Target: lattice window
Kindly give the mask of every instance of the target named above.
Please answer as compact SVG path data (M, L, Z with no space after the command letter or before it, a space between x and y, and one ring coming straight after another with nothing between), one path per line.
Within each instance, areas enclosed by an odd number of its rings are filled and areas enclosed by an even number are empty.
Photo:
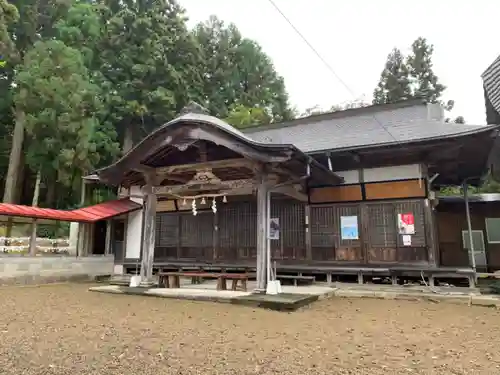
M402 201L394 204L396 217L395 220L397 220L397 214L412 213L414 217L415 234L411 235L412 247L422 247L426 246L426 239L424 205L424 201ZM398 236L398 243L399 247L405 246L402 241L402 236Z
M218 218L219 238L219 246L227 248L248 248L256 246L256 228L257 214L255 202L231 202L219 206Z
M161 247L176 247L178 240L178 226L179 222L177 213L158 213L156 216L155 231L156 229L155 238L155 242L156 246Z
M370 245L372 247L389 248L404 247L403 238L400 234L397 226L398 214L412 213L414 218L415 234L411 235L411 246L416 247L426 247L426 241L425 222L423 201L401 201L399 202L368 204L368 224L367 222Z
M212 211L208 212L200 212L195 216L190 213L181 214L181 247L212 247L213 245L214 224L213 219L214 217Z
M317 247L334 248L336 241L335 209L335 206L311 206L310 213L310 219L311 241L312 247Z
M367 222L369 242L371 247L392 248L397 246L397 227L393 203L379 203L377 204L372 204L368 205L368 224Z
M273 248L296 248L305 246L305 207L303 203L286 200L277 200L279 199L271 201L271 218L278 218L280 226L280 238L271 242Z

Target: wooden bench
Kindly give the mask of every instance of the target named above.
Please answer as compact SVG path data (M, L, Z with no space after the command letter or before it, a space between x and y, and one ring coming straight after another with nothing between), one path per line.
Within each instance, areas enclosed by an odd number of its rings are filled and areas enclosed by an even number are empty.
M217 279L217 290L227 290L226 280L232 280L231 290L236 291L238 283L239 282L243 291L247 291L247 281L253 275L245 273L244 274L230 273L218 273L196 272L162 272L158 274L159 278L159 287L172 288L180 288L180 277L187 277L191 278L193 284L200 283L200 279L208 278Z
M277 274L276 279L281 280L293 280L294 286L298 286L298 281L303 281L309 284L311 284L315 282L315 277L313 276L292 275L278 275Z

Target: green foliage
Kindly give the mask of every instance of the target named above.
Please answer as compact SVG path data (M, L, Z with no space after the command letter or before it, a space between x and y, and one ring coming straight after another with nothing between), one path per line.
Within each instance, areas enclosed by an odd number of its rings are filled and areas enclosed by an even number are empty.
M494 179L490 172L481 187L478 189L478 193L500 193L500 183Z
M373 104L393 103L398 101L416 98L423 99L430 103L434 103L438 102L446 88L439 80L433 69L432 55L434 51L433 45L428 43L425 38L419 37L412 44L410 53L405 57L399 49L394 48L388 56L378 84L374 92ZM450 110L454 103L449 100L447 109Z
M405 57L398 48L394 48L387 58L386 64L382 73L378 84L373 93L373 104L393 103L404 100L413 99L422 99L429 103L440 103L446 111L451 111L454 106L454 101L450 100L443 102L441 98L446 88L439 80L433 69L432 57L435 47L424 38L419 36L412 44L410 53ZM465 123L463 116L458 116L453 122L461 124ZM452 122L449 118L445 122Z
M52 224L37 224L37 237L49 238L54 239L69 237L70 231L70 222L56 222ZM29 234L29 229L27 231Z
M63 42L68 46L77 49L82 55L86 67L90 69L98 68L97 64L99 52L98 48L103 34L103 20L98 7L89 3L76 3L69 8L65 17L57 21L54 27L57 38Z
M10 61L15 55L16 50L14 40L13 42L12 36L9 30L19 19L19 14L16 6L12 4L6 0L0 0L0 63L1 63L0 67L3 68L7 65L7 61Z
M468 186L468 194L477 194L496 193L500 193L500 182L496 181L490 173L486 178L480 187L477 188L472 186ZM462 187L447 187L440 190L439 194L445 196L463 196L463 191Z
M446 88L439 80L433 70L432 55L434 51L433 45L428 43L425 38L419 37L412 43L411 52L407 58L406 64L409 71L409 75L412 87L412 97L423 98L430 103L436 103Z
M283 78L278 75L270 59L256 42L242 37L240 32L234 24L226 25L215 16L211 16L209 20L196 26L194 33L202 52L201 73L203 80L203 104L212 114L221 118L228 118L230 111L235 108L250 108L259 109L266 113L273 122L288 120L292 118L294 114L289 105Z
M240 127L244 127L289 119L295 114L289 106L283 80L276 72L269 58L254 41L244 38L233 25L226 26L215 18L189 31L185 13L176 0L138 0L134 1L104 0L99 2L75 0L0 0L0 60L6 62L0 68L0 177L5 179L8 165L17 166L9 157L12 144L13 129L24 129L26 137L17 138L16 144L22 147L26 165L26 181L20 181L27 191L34 186L34 177L41 170L40 206L70 208L79 206L81 176L97 168L114 162L120 153L120 139L136 142L157 127L170 120L190 101L208 104L212 113ZM93 204L114 197L114 191L99 188L92 199ZM28 203L32 197L26 196L21 199Z
M374 97L373 102L375 104L390 103L411 98L413 95L410 83L410 69L406 62L404 57L400 50L395 47L388 56L384 70L382 71L380 80L373 94Z
M104 32L99 48L99 71L106 81L106 91L110 94L106 102L113 110L113 117L117 122L119 134L124 134L127 128L133 131L135 139L146 134L171 119L191 100L200 100L201 78L196 71L196 65L200 60L199 50L192 35L187 28L183 11L175 1L162 0L153 2L142 0L131 2L106 1L107 8L103 10L104 24Z
M270 116L264 109L260 108L248 108L242 105L234 105L230 110L228 116L225 121L234 126L241 129L270 123Z
M40 170L43 175L54 169L57 173L57 181L69 187L85 173L93 169L99 162L98 144L108 143L100 129L100 124L94 113L98 113L101 107L99 87L92 83L82 55L78 50L67 46L60 40L38 41L26 55L23 65L19 67L16 77L18 89L15 99L16 108L24 110L26 117L25 129L29 137L27 161L32 170Z
M10 140L13 127L13 114L11 109L12 103L12 92L11 88L12 76L12 62L15 61L16 53L15 44L9 31L19 20L19 14L17 8L13 4L6 0L0 0L0 179L4 180L6 174L8 163L11 144Z

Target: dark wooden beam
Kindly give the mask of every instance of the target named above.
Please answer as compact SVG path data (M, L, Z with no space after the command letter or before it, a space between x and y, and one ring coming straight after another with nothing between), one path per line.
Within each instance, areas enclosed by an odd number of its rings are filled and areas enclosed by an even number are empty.
M281 186L275 189L271 188L273 192L275 192L283 194L300 201L303 202L307 202L308 200L308 195L302 192L294 185L291 185L287 186Z
M233 168L245 168L253 170L255 163L250 160L243 158L236 158L234 159L229 159L197 163L178 165L171 165L173 166L155 168L157 174L166 174L188 172L195 172L201 170L208 169Z
M277 163L274 163L269 166L269 168L270 170L283 175L287 176L292 180L296 180L302 177L295 173L287 169L282 167Z
M249 146L241 142L236 143L233 138L233 137L223 133L216 134L209 132L202 128L195 128L190 131L189 137L196 139L201 139L209 141L227 148L236 152L249 159L266 163L279 162L283 162L290 159L290 155L278 155L270 156L269 154L260 152Z

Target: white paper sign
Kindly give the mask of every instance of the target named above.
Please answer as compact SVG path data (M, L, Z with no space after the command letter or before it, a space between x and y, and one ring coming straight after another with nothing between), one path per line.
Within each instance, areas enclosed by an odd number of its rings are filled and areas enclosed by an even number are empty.
M343 240L355 240L359 239L358 219L357 216L341 216L340 224L341 238Z
M403 245L406 246L411 246L412 242L412 240L411 235L403 235L402 237Z
M409 212L407 213L399 213L398 216L398 223L399 233L403 235L415 234L415 219L413 213Z
M269 224L269 229L268 238L271 240L279 240L280 236L280 231L279 218L271 218Z

